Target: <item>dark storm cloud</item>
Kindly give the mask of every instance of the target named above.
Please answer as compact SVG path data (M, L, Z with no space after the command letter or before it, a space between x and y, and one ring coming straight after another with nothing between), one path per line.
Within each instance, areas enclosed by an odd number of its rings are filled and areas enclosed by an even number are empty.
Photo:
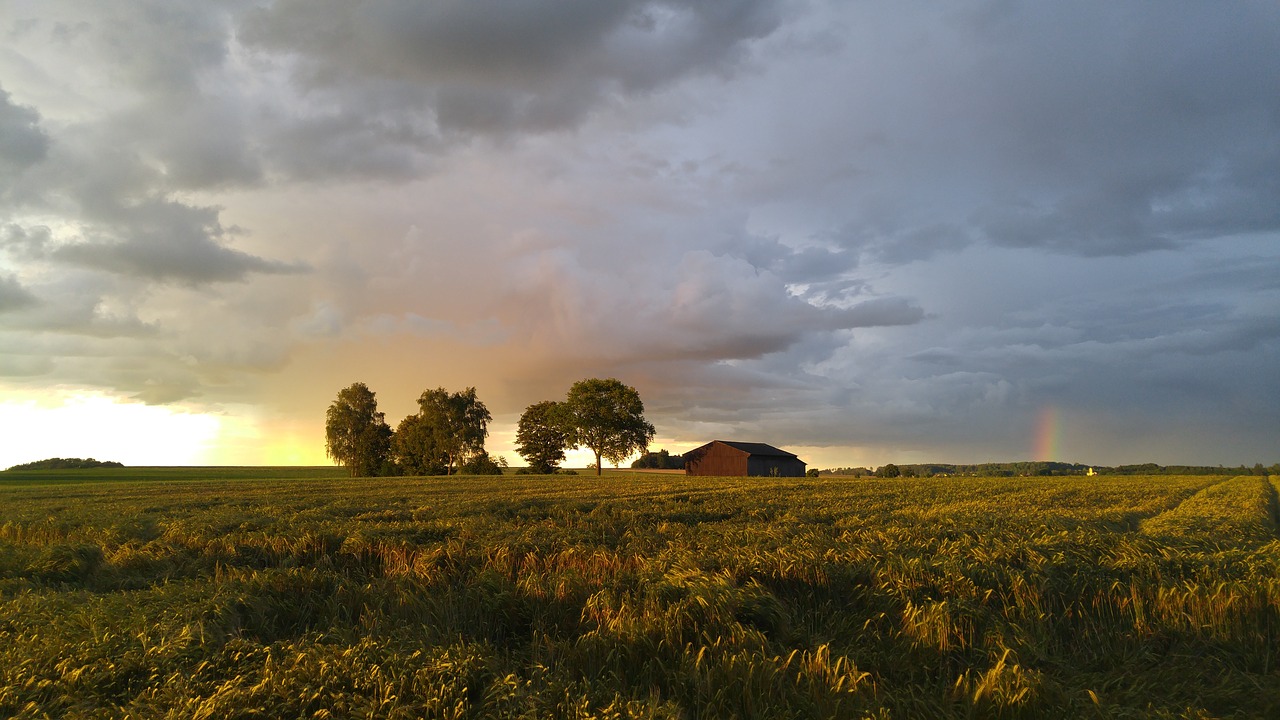
M908 325L917 323L924 319L926 312L913 301L905 298L879 298L858 303L848 308L835 312L829 328L834 329L846 329Z
M508 402L540 400L587 374L635 379L662 433L693 443L715 436L889 450L941 448L969 455L917 459L1004 459L1025 456L1028 427L1046 405L1084 420L1113 460L1162 432L1191 446L1273 447L1280 352L1276 243L1280 214L1280 10L1275 4L958 2L944 5L716 0L414 2L410 0L90 3L53 0L0 11L0 371L30 383L79 383L161 403L187 397L251 398L257 387L308 397L358 366L416 387L424 374L509 390Z
M218 221L218 211L213 208L202 208L166 201L154 201L116 209L118 225L113 240L88 240L60 245L49 254L52 259L70 264L149 279L197 284L243 280L251 273L278 274L304 272L305 266L272 261L223 246L219 240L228 234Z
M217 102L199 91L200 82L225 56L226 25L221 15L164 3L144 3L106 13L76 33L58 36L68 44L93 46L141 92L137 105L117 115L108 114L94 122L62 123L55 133L46 129L38 112L11 103L7 94L0 96L0 166L9 165L6 177L22 176L21 189L1 195L0 220L6 220L0 244L11 259L21 262L76 266L151 281L199 284L242 280L251 273L294 273L306 269L301 264L272 261L225 246L231 234L219 221L219 210L175 199L175 191L251 183L259 178L255 163L246 159L248 148L241 140L242 113L231 104ZM55 236L48 225L18 222L26 212L39 217L58 215L66 227ZM34 23L25 34L37 34L45 25ZM57 22L49 31L57 36Z
M274 171L289 177L322 179L335 178L356 178L406 180L421 174L429 165L429 156L441 150L433 130L411 113L392 111L384 113L371 112L362 103L347 103L318 115L296 118L269 128L263 151Z
M743 180L753 199L785 210L798 223L826 219L819 236L867 259L899 266L982 242L1087 257L1126 256L1174 248L1235 233L1276 230L1280 221L1280 6L1264 2L1163 5L1089 2L1064 5L1016 2L881 8L856 3L829 8L827 54L807 57L802 70L777 71L790 85L770 85L777 106L756 129L748 119L743 135L752 142L778 141L768 165ZM789 131L778 139L768 135L779 124Z
M725 256L742 259L758 270L771 271L787 282L812 282L837 278L854 269L859 261L859 253L820 246L808 246L797 249L783 243L776 237L766 237L744 233L736 233L728 236L714 246L716 252Z
M1032 4L1007 6L1009 11L988 16L975 35L984 42L976 68L988 81L972 88L985 94L985 112L1006 134L1000 140L1008 158L1029 182L1022 192L1010 187L1008 201L981 206L977 223L995 243L1017 246L1036 246L1085 255L1127 254L1165 248L1189 239L1280 227L1280 183L1275 172L1280 158L1280 7L1257 2L1225 6L1194 3L1167 5L1154 12L1138 4L1094 3L1067 7Z
M742 53L742 42L769 34L780 22L774 3L766 0L717 0L713 2L654 2L649 0L615 3L589 1L512 3L496 0L462 3L419 3L406 0L380 0L358 6L334 0L321 3L280 0L244 17L238 36L250 46L297 57L297 77L306 87L353 90L371 81L416 85L423 104L415 110L432 114L440 131L500 135L523 130L541 131L574 126L613 93L647 92L693 73L729 72Z
M47 280L32 283L22 291L30 298L17 311L6 314L0 327L8 330L86 338L112 338L125 339L142 338L156 335L157 327L138 318L132 293L128 287L117 279L97 273L78 270L67 270L50 276Z

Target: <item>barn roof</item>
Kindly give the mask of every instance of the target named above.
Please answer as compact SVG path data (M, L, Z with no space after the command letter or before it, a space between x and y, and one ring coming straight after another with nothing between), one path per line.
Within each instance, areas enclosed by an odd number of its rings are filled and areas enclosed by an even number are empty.
M707 444L720 443L755 456L765 456L798 457L794 454L764 443L756 443L718 440Z

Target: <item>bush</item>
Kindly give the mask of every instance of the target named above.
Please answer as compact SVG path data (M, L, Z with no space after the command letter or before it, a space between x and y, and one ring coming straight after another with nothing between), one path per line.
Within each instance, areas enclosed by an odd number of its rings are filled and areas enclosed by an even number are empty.
M485 451L481 451L480 453L459 467L459 474L468 475L503 475L503 469L501 465L496 461Z

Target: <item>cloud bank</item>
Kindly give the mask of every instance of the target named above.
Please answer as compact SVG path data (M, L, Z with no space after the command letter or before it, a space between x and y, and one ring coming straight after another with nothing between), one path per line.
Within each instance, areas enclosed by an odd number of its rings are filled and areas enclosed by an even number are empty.
M77 386L137 400L217 411L246 406L320 432L324 407L341 386L367 381L396 416L426 387L475 385L502 424L585 375L616 375L641 389L663 441L677 449L720 436L803 447L816 464L1027 458L1036 415L1050 406L1061 416L1066 461L1271 462L1280 410L1263 399L1280 395L1280 287L1280 12L1272 3L1166 4L971 2L913 7L773 0L586 2L146 2L98 5L54 1L0 9L0 384L21 391Z

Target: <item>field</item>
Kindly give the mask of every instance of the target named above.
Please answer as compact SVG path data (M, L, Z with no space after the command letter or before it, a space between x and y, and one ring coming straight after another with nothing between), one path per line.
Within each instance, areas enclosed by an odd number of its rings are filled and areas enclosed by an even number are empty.
M328 469L158 469L0 474L0 717L259 718L623 718L1280 717L1280 564L1276 477L1172 477L961 479L690 479L671 475L350 479Z

